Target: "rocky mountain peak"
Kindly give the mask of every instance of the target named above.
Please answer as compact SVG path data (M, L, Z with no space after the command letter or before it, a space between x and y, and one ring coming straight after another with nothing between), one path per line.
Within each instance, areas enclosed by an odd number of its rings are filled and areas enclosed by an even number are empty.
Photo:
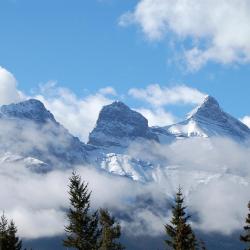
M96 125L94 129L90 134L88 143L98 146L111 146L120 145L124 143L128 140L133 140L137 138L141 138L154 140L158 140L157 136L152 133L149 128L147 119L139 113L131 109L126 105L120 101L116 101L111 104L103 107L99 115Z
M30 99L18 103L7 105L5 105L1 106L0 111L2 116L9 118L14 118L31 120L37 123L44 123L48 121L51 121L56 122L52 113L49 112L45 107L43 103L38 100L34 99Z
M200 105L191 112L188 116L189 119L192 118L195 120L199 119L200 118L212 119L213 120L221 121L225 119L224 114L224 113L220 107L219 103L217 101L214 97L207 95L201 105Z

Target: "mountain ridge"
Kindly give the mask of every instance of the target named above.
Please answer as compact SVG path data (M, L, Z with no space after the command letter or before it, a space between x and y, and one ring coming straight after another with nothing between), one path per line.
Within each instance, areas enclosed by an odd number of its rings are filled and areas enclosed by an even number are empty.
M5 141L5 145L0 146L0 153L10 152L21 157L29 157L36 159L42 167L41 161L47 169L52 169L56 166L69 167L78 164L84 165L89 164L113 174L126 176L134 180L145 182L152 180L151 171L162 165L162 161L147 161L137 156L133 156L129 150L131 145L147 145L150 147L157 144L170 144L177 140L185 138L208 138L216 136L229 138L244 143L250 136L250 129L238 120L223 111L216 100L212 96L207 96L202 104L192 111L185 121L165 127L149 127L147 119L139 113L131 109L124 103L117 101L103 107L100 113L95 127L90 133L88 144L82 142L59 123L56 120L51 112L46 109L42 102L34 99L27 100L16 104L4 105L0 107L0 125L4 126L5 121L11 122L11 126L7 125L7 133L0 133L0 138ZM27 137L32 131L34 138ZM38 137L38 143L33 139ZM41 139L44 145L39 145ZM16 142L19 146L14 146Z

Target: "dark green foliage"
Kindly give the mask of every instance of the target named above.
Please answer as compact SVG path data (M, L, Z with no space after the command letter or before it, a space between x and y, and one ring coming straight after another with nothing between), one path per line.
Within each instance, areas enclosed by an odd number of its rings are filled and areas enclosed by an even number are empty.
M20 240L19 239L16 234L17 234L17 229L13 221L11 221L8 225L8 221L6 218L4 214L1 216L0 225L0 250L21 250L22 248L22 241Z
M8 246L6 250L8 249L9 250L21 250L22 248L22 241L20 241L16 234L17 234L17 229L13 221L11 221L8 227Z
M187 216L185 211L186 207L184 205L183 207L184 199L180 187L175 198L175 204L172 208L172 218L170 224L165 225L165 230L168 237L165 241L165 242L169 248L167 249L180 250L193 250L198 249L198 246L196 238L192 230L190 225L187 222L190 217L191 216Z
M88 190L88 185L82 181L80 176L73 172L72 176L70 179L69 192L71 205L68 214L69 225L65 227L65 229L67 236L64 242L64 247L74 248L80 250L94 250L98 248L98 244L97 244L100 233L98 229L98 216L97 212L90 214L90 196L91 194Z
M117 223L116 222L114 217L112 217L106 209L100 209L100 217L101 235L100 245L99 249L102 250L119 250L126 249L120 244L122 243L117 242L117 239L119 239L121 235L121 229L119 224Z
M250 212L247 216L246 221L246 225L244 226L245 234L240 236L240 240L246 243L247 245L247 250L250 250ZM249 212L250 210L250 201L248 204Z
M7 243L7 236L8 226L8 222L4 214L1 216L0 225L0 250L2 250L6 249Z

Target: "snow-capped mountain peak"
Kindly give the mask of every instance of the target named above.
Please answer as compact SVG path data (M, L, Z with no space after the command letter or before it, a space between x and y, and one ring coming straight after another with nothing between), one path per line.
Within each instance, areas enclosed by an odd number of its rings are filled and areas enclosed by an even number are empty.
M210 116L210 117L215 115L218 116L220 116L223 111L221 109L219 104L215 98L211 96L207 95L204 99L204 101L197 107L188 114L187 119L194 117L193 118L200 116L206 116L204 117ZM219 117L215 117L217 118Z
M219 104L216 99L211 96L206 96L203 103L196 108L190 113L185 121L167 127L168 131L177 137L209 137L213 136L226 137L239 141L248 140L250 139L250 129L244 124L237 119L222 110Z

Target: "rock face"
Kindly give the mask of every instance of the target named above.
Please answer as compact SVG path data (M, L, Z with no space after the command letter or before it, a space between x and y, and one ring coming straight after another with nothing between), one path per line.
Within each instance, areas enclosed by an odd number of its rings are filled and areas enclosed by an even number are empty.
M31 157L50 166L57 167L63 167L78 164L84 164L87 160L87 146L76 137L72 136L65 128L56 121L53 115L45 107L39 100L31 99L16 104L4 105L0 107L0 140L4 142L0 146L0 156L6 152L10 152L15 155L20 155L20 157Z
M89 140L88 144L91 144L97 146L125 146L131 141L138 139L142 139L153 140L158 141L158 137L149 129L147 119L137 112L132 110L122 102L115 102L109 105L104 106L100 113L96 126L89 136Z
M217 101L211 96L207 96L202 104L195 109L189 114L188 118L184 121L170 126L165 129L177 137L210 137L214 136L227 137L238 141L247 140L250 138L250 129L244 124L230 115L223 111Z
M0 115L3 117L21 119L30 120L37 123L43 124L49 121L56 123L56 122L53 115L46 109L42 102L39 101L35 99L32 99L25 101L15 104L5 105L1 106L0 111Z

